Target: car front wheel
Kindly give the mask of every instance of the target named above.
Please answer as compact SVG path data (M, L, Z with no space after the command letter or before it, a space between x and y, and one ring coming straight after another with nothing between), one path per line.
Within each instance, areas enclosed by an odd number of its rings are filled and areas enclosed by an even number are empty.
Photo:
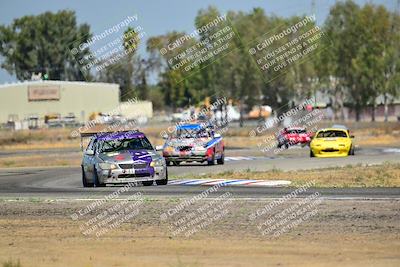
M351 156L355 155L354 151L354 147L352 145L348 153L348 155L353 155Z
M93 183L89 183L87 180L86 174L85 174L83 166L81 166L82 174L82 181L83 187L93 187Z
M93 174L94 172L93 176L94 186L97 187L104 187L105 185L105 184L100 183L97 172L97 171L94 167Z
M156 180L156 184L159 185L167 185L168 181L168 172L166 168L166 170L165 179L160 180Z
M153 185L153 181L144 181L142 182L143 186L152 186Z
M207 160L207 164L210 165L214 165L215 163L215 151L212 155L212 158L209 160Z
M221 158L217 159L217 164L223 165L224 163L224 153L222 153Z

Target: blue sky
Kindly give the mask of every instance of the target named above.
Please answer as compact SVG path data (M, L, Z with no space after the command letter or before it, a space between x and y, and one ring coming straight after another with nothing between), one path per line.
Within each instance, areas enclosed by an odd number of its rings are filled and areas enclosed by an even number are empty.
M98 33L123 20L129 15L137 14L139 17L139 23L144 29L147 36L152 36L162 34L174 30L190 32L194 30L194 19L198 11L212 5L218 8L222 14L229 10L248 12L255 7L260 7L264 9L267 14L274 14L285 17L296 15L311 14L311 0L294 0L290 1L276 0L266 0L262 1L252 0L203 0L199 1L177 0L147 0L143 1L131 0L116 0L112 1L98 0L68 0L0 0L0 24L4 24L9 25L16 18L26 15L36 15L48 11L57 11L63 9L75 10L78 23L88 23L91 27L92 33ZM321 24L327 16L329 9L336 1L334 0L315 0L316 4L316 9L317 23ZM385 5L389 10L394 10L396 6L396 0L377 0L373 1L361 0L357 0L358 5L368 2ZM0 69L0 84L15 81L15 78L2 69ZM139 53L144 54L143 45Z

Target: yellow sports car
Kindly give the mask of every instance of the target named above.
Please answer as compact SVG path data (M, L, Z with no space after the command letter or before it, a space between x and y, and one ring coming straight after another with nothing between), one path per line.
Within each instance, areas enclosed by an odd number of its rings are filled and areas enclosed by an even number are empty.
M310 144L310 157L341 157L350 155L354 155L354 147L352 139L354 136L349 135L349 131L347 129L333 128L329 128L325 129L322 129L317 132L313 138Z

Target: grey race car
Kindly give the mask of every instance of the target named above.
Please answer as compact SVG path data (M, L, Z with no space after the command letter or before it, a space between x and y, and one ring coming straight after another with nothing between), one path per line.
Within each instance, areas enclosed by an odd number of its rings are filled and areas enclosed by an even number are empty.
M168 182L168 174L165 160L161 155L157 154L150 142L142 132L136 131L126 131L122 132L104 133L92 135L91 139L84 153L82 163L82 182L84 187L103 186L107 184L122 184L132 182L140 182L146 186L151 186L155 180L157 185L166 185Z

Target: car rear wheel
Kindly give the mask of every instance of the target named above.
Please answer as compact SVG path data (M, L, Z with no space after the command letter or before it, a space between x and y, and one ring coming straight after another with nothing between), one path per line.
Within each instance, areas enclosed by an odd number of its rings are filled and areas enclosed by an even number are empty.
M143 186L152 186L153 185L153 181L144 181L142 182Z
M167 185L168 181L168 172L166 168L166 170L165 179L160 180L156 180L156 184L159 185Z
M93 187L93 183L88 183L85 172L84 173L84 169L82 165L81 167L82 171L82 181L83 187Z
M310 157L315 157L315 156L311 149L310 150Z

